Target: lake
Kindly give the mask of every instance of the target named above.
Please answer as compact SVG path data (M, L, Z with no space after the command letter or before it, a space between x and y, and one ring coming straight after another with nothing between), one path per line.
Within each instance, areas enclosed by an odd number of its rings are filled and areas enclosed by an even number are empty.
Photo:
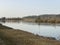
M43 24L39 24L26 22L6 22L1 24L3 24L3 25L14 28L15 29L20 29L24 31L30 32L36 35L39 34L37 35L48 37L53 37L57 39L58 41L60 38L60 24L55 25L57 24L45 24L47 23Z

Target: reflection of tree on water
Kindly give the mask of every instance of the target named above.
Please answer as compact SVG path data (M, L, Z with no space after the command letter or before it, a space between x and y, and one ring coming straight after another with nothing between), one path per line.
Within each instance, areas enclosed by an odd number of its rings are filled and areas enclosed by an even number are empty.
M60 41L60 35L58 35L56 39Z
M39 33L40 35L40 23L38 23Z
M56 30L56 26L58 25L54 24L52 25Z
M4 17L3 16L0 20L0 22L6 23L5 22L6 18Z

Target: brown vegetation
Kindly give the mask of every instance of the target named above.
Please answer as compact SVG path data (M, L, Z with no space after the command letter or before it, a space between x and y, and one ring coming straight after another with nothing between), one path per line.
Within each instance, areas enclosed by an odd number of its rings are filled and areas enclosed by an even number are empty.
M37 18L35 21L35 22L40 23L60 23L60 19L59 21L60 18L44 18L40 19L42 18Z

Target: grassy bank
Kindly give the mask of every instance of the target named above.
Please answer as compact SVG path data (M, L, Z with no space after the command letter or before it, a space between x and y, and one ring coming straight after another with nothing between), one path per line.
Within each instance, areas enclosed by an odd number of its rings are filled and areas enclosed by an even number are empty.
M31 33L20 30L15 29L17 30L4 26L2 26L0 23L0 40L0 45L60 45L60 42L55 40L50 39L50 40L46 38L43 38L37 35L35 35ZM5 27L3 28L1 28L1 27Z

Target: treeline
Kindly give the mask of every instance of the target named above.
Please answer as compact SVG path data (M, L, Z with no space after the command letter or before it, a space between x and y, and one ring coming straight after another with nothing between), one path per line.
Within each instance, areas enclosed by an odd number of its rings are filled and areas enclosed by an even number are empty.
M36 16L32 16L22 17L25 19L29 19L30 21L30 18L32 22L34 18L35 20L35 22L38 23L60 23L60 14L44 14L42 15Z
M18 17L16 18L10 18L2 17L1 19L0 17L0 22L11 21L16 21L21 20L23 19Z
M60 15L42 15L38 17L35 22L40 23L60 23Z
M9 18L4 17L0 18L0 20L20 20L22 19L18 17L16 18Z

